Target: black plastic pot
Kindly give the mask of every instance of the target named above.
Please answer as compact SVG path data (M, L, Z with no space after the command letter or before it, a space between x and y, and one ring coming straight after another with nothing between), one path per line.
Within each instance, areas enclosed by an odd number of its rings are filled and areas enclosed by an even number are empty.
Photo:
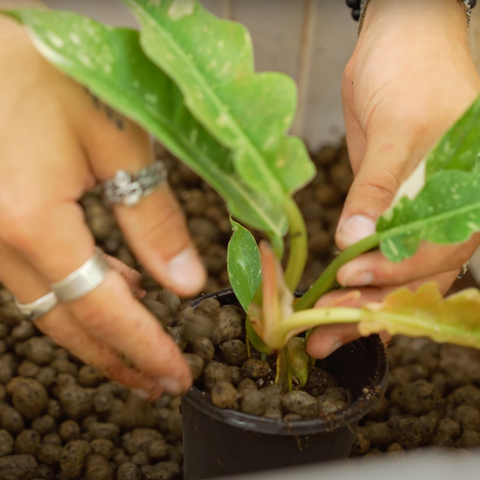
M339 381L341 386L351 390L356 400L346 409L328 419L314 419L293 421L288 424L283 421L262 418L231 410L222 410L211 403L209 397L194 386L182 399L184 470L186 480L200 480L223 476L320 462L348 457L355 437L355 431L359 421L374 405L386 387L388 368L384 346L376 334L353 342L341 348L327 358L328 369ZM230 288L201 298L191 304L195 307L206 298L217 298L222 305L238 305L235 295Z

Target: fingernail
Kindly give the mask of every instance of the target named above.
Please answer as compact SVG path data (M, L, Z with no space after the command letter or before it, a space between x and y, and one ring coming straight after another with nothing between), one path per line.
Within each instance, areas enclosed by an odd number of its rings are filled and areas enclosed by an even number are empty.
M177 287L194 291L198 291L203 287L205 280L205 270L196 252L193 248L188 248L171 260L168 265L168 274L171 280Z
M348 245L351 245L369 236L373 235L376 231L376 224L372 219L363 215L354 215L344 222L339 230L337 235L339 236L342 242Z
M347 278L346 283L345 281L345 286L350 287L360 287L365 286L372 285L374 281L374 277L373 273L369 272L364 272L360 273L357 273Z
M164 377L164 378L159 379L158 383L165 391L168 394L175 396L179 395L183 393L183 389L180 383L176 380L172 378L168 378Z
M131 393L133 394L142 400L149 400L151 395L151 394L144 390L140 389L131 389Z

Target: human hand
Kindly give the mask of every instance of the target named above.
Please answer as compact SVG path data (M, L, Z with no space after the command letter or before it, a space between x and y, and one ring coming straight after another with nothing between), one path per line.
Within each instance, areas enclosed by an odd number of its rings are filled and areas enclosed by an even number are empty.
M389 207L399 188L438 139L472 103L480 91L480 79L468 49L466 18L462 3L454 0L427 0L396 2L389 0L372 0L368 8L363 29L354 52L345 70L342 85L342 95L348 147L352 167L355 177L340 218L336 236L336 244L343 249L374 233L376 220ZM366 301L379 300L396 286L406 285L413 289L426 281L437 280L443 293L447 292L463 265L475 251L480 242L476 234L470 241L460 246L441 246L424 243L413 257L398 264L391 263L378 251L365 254L341 268L336 278L343 287L361 288L362 297L347 296L345 291L331 293L320 300L317 307L347 302L348 306L358 306ZM318 328L309 339L308 350L314 357L323 358L340 346L358 337L356 326L335 326Z
M48 293L52 283L61 280L84 264L94 253L94 241L85 223L78 199L97 182L111 178L119 168L134 172L154 162L154 155L149 135L135 124L116 113L88 94L83 87L64 76L47 63L35 50L22 27L5 17L0 17L0 135L2 139L0 149L0 280L21 303L30 303ZM58 305L50 312L36 321L37 326L59 344L87 363L96 367L110 378L139 391L144 397L155 398L164 390L177 394L188 389L191 382L190 371L179 350L157 321L134 297L131 288L139 290L138 276L130 271L126 282L116 269L110 269L101 285L80 299ZM184 217L168 186L163 186L145 198L136 207L114 206L114 213L136 257L158 281L179 295L195 295L201 288L206 278L205 271L188 234ZM129 368L121 361L121 353L133 362L137 368Z

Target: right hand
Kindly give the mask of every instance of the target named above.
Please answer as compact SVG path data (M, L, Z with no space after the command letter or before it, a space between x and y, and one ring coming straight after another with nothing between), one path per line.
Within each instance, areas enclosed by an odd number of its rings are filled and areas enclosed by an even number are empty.
M342 92L348 149L355 178L345 203L336 234L336 244L342 250L374 233L377 220L390 205L399 188L442 135L474 101L480 91L480 78L470 54L467 38L467 25L463 3L451 0L427 0L407 1L373 0L368 8L364 25L355 50L344 72ZM480 244L480 237L477 233L467 242L451 245L437 245L423 241L416 254L400 263L389 262L379 250L364 254L343 266L336 275L340 285L359 290L362 296L356 299L343 290L326 294L316 305L325 307L332 304L357 307L368 301L381 301L384 296L403 285L415 290L424 283L435 280L443 294L447 292L465 262L471 257ZM319 328L309 337L308 351L313 357L323 358L342 345L360 336L355 325L332 325Z
M8 18L0 16L0 137L0 280L21 303L30 303L48 293L52 283L62 279L81 266L94 252L94 240L86 225L78 201L84 193L98 182L111 178L119 168L136 171L155 161L149 135L137 125L116 113L106 114L106 109L88 94L85 89L56 70L37 53L23 28ZM190 371L179 350L157 321L135 298L128 284L116 269L111 269L102 284L81 299L59 305L35 322L39 329L88 364L96 367L111 379L137 390L142 397L154 399L165 390L174 395L187 390L191 383ZM114 211L119 224L136 257L161 284L178 294L189 296L197 294L206 280L205 270L188 234L184 217L168 186L163 186L133 207L115 206ZM121 361L121 353L133 362L137 368L129 368ZM130 271L130 285L138 288L139 277Z

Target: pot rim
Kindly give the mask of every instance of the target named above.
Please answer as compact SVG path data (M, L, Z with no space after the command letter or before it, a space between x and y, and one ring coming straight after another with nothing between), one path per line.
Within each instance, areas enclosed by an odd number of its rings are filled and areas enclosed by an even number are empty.
M208 394L193 386L181 400L194 404L205 413L218 420L233 426L261 433L280 435L300 435L329 432L343 426L348 428L357 422L372 409L377 400L381 397L386 388L388 377L388 364L384 345L377 334L367 337L363 337L350 343L364 344L368 342L369 351L374 349L377 357L377 367L371 380L371 387L364 388L362 394L350 405L339 413L320 418L296 420L287 423L283 420L270 419L256 416L231 409L221 409L213 405ZM192 302L189 306L196 307L202 301L209 298L216 298L234 294L233 289L228 288L202 296Z

